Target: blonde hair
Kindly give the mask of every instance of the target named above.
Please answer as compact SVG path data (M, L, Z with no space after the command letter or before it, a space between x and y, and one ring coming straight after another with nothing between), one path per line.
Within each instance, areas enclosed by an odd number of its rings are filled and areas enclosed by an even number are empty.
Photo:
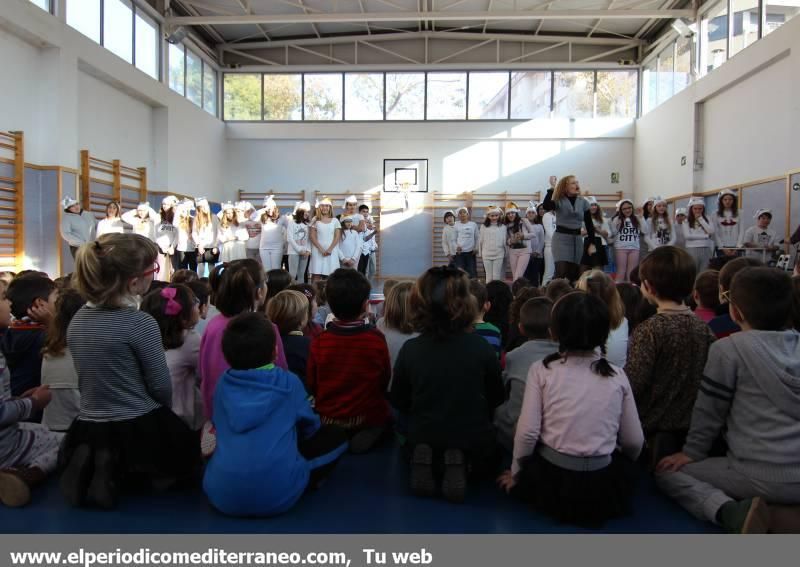
M291 290L283 290L270 299L267 305L267 316L279 329L282 336L290 332L301 330L307 323L309 312L309 302L306 296L302 292Z
M230 209L223 212L222 217L220 221L220 228L227 229L231 224L235 227L239 227L239 220L237 212L231 209ZM228 220L228 211L234 212L232 220Z
M574 175L567 175L559 180L553 192L552 199L556 204L557 207L560 199L566 196L566 187L570 180L577 177Z
M212 225L212 214L209 209L197 207L196 210L195 220L194 222L196 227L198 231L204 230L207 226Z
M625 318L625 306L613 280L606 274L603 271L595 269L584 273L579 279L576 287L580 290L599 298L607 305L609 311L610 329L617 329L622 323Z
M187 233L190 233L192 229L192 219L191 215L189 211L185 209L181 209L178 215L177 225L179 229L180 229Z
M384 297L387 297L393 287L394 287L400 283L400 280L389 278L384 281L383 290Z
M321 204L316 207L315 216L317 218L324 218L327 216L328 218L332 218L334 217L333 212L333 206L326 203L325 204ZM322 207L329 207L330 214L328 215L323 215L322 212Z
M129 295L130 280L140 275L154 265L158 254L158 248L154 242L143 236L135 234L106 234L94 241L82 245L76 252L74 279L75 287L89 301L95 304L110 307L119 307L123 299Z
M404 334L411 334L414 330L410 318L409 298L414 283L407 281L397 283L392 287L386 296L384 311L384 321L387 328L394 329Z

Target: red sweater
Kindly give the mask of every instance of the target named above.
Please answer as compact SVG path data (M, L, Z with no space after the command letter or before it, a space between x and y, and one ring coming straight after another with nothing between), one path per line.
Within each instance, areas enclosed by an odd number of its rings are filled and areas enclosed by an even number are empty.
M315 408L325 422L333 422L346 427L353 428L383 425L390 420L390 410L386 395L391 373L390 358L384 335L372 326L357 322L342 322L334 321L319 335L312 340L308 355L306 384L308 392L315 397Z

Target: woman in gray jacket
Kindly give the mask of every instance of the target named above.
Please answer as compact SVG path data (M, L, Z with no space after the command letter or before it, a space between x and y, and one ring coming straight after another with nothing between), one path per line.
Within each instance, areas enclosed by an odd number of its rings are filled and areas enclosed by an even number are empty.
M95 235L96 220L93 214L89 211L84 211L78 201L71 197L65 197L62 202L62 207L63 211L60 228L62 238L68 243L72 257L74 258L77 248L83 244L94 239Z

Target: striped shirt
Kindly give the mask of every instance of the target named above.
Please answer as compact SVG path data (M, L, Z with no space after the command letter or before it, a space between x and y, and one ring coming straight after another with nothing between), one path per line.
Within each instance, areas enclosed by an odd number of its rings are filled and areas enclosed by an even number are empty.
M158 326L153 317L132 307L109 308L86 305L77 312L68 328L67 341L78 374L81 399L79 420L96 422L129 420L143 415L163 406L171 407L172 391L170 376Z

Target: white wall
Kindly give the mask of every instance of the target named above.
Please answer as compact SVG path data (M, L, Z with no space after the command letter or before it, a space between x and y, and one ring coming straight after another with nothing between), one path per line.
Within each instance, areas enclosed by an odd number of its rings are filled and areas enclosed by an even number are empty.
M660 194L666 197L714 189L780 175L800 167L800 155L796 133L800 132L800 50L800 18L795 18L771 34L741 52L721 66L645 116L637 122L633 157L636 195L638 200L646 196ZM702 161L702 167L693 167L695 150ZM682 166L679 159L687 155L687 164Z
M148 167L149 189L207 196L213 200L221 200L224 172L224 124L198 107L26 0L4 0L0 18L0 69L3 85L0 89L0 130L22 129L26 135L26 162L79 168L79 151L84 148L103 160L117 159L129 167Z
M124 164L130 167L147 167L150 171L153 166L153 148L152 107L109 85L84 72L78 72L78 115L79 125L78 142L80 147L89 149L102 159L124 159Z

